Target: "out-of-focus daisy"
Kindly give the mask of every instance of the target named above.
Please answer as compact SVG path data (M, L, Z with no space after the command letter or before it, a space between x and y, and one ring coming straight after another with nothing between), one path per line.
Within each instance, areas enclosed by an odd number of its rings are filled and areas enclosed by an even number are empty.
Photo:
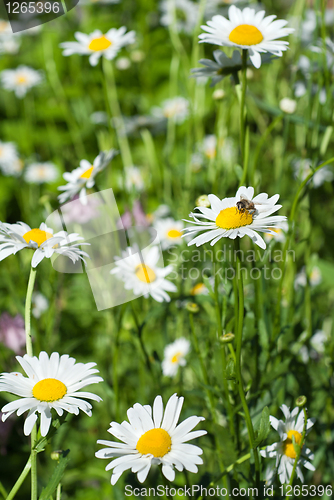
M118 58L115 64L116 68L121 71L123 71L129 69L131 65L131 60L127 57L122 57Z
M238 190L235 197L225 198L221 200L216 196L211 193L208 197L212 208L200 207L195 207L200 213L189 213L195 221L185 221L195 225L186 228L185 232L192 235L204 230L205 232L197 236L188 243L188 246L193 245L199 246L210 241L211 246L218 242L221 238L226 237L233 239L247 235L259 246L263 249L267 247L265 242L258 232L270 233L274 232L272 228L280 227L281 223L286 220L286 216L272 216L270 215L280 209L282 205L276 205L279 198L278 194L268 198L267 193L262 193L254 197L254 188L241 186ZM244 203L249 204L251 201L250 209L242 208Z
M273 239L278 242L282 243L285 241L287 232L289 227L287 222L286 221L282 221L280 225L280 227L275 228L271 228L273 232L269 233L265 233L264 236L265 241L268 243Z
M91 114L90 117L91 122L95 124L100 124L107 125L108 123L108 114L104 111L98 111Z
M48 300L42 293L38 292L34 292L32 295L32 314L36 319L40 318L43 313L47 310L49 306L49 302Z
M129 191L133 190L133 189L138 192L141 192L144 188L145 186L141 172L139 167L135 166L127 166L129 167L125 167L124 171L125 175L125 188Z
M67 183L66 185L58 187L58 190L63 191L58 197L60 203L63 203L68 200L72 199L75 195L79 193L79 198L83 205L87 205L87 194L86 190L92 188L95 184L95 176L104 169L114 157L118 153L113 149L100 153L94 160L93 164L86 160L85 159L80 161L80 166L71 172L64 172L63 177Z
M118 29L112 28L104 35L100 30L96 30L88 35L77 31L74 35L77 41L78 42L64 42L60 44L60 47L64 49L63 56L69 56L74 54L89 55L89 61L92 66L96 66L101 56L102 56L109 60L113 60L121 49L126 46L135 42L135 31L126 32L126 28L124 26Z
M11 142L4 142L0 141L0 170L2 170L6 171L7 168L10 168L11 163L17 160L18 159L18 155L17 148L15 144Z
M189 34L191 34L196 26L199 12L198 5L192 1L188 0L175 0L175 2L168 0L163 0L160 4L161 13L162 13L160 20L161 25L166 26L174 25L177 32L183 32Z
M28 166L25 170L24 174L24 178L27 182L31 183L38 184L53 182L58 178L59 174L58 167L57 169L56 165L50 162L43 163L33 163Z
M322 276L319 267L315 266L313 266L310 271L308 276L311 287L314 287L320 284L322 280ZM307 278L306 269L307 268L303 267L300 272L296 275L295 279L294 284L295 289L298 289L300 287L305 287L307 283Z
M157 232L161 245L164 250L173 246L182 244L182 232L184 228L184 223L181 221L175 221L173 218L157 219L153 225L153 226Z
M16 411L18 416L29 410L29 412L24 424L24 434L29 435L38 417L36 413L40 413L40 430L42 436L46 436L50 428L53 408L60 417L66 411L73 414L78 415L80 410L84 411L88 416L92 414L91 410L92 406L85 399L101 402L101 397L89 392L79 392L83 387L103 381L102 377L94 375L99 371L93 368L97 363L76 363L75 359L65 355L60 356L57 352L52 353L49 359L47 352L41 351L38 358L26 355L16 357L28 377L17 372L9 373L1 373L0 378L0 391L6 391L21 397L21 398L5 405L2 409L2 420L4 421Z
M177 426L184 399L175 394L169 399L164 412L162 399L160 395L154 399L153 407L137 403L126 412L130 423L125 421L120 424L111 421L109 432L123 443L106 440L99 440L98 444L106 446L95 454L97 458L103 458L108 459L118 457L107 465L106 470L113 469L111 484L115 484L123 472L129 469L136 474L139 482L144 483L152 464L162 464L162 473L169 481L173 481L175 477L174 466L179 472L184 469L194 473L198 472L197 465L204 463L200 457L202 449L194 445L186 444L190 440L205 435L205 430L191 431L204 417L191 416Z
M323 330L317 330L314 335L310 339L310 350L305 344L300 348L299 353L303 362L306 363L308 362L310 358L318 360L320 356L324 354L325 350L325 346L328 341L330 341L330 335ZM302 336L303 337L304 333Z
M19 314L14 317L5 312L0 316L0 341L10 349L14 351L17 354L21 353L23 347L26 341L26 337L23 317Z
M11 69L3 70L0 75L1 83L4 88L9 91L14 91L18 98L23 98L30 89L40 84L43 80L43 75L41 71L37 71L29 67L24 65L19 65L16 69L12 70Z
M292 164L294 171L295 177L304 180L312 171L312 167L313 163L312 160L307 158L308 159L295 159ZM324 167L315 173L312 178L312 183L314 188L320 187L324 182L331 182L334 177L333 171L328 167Z
M151 213L147 214L147 218L150 223L153 223L158 220L162 218L166 217L170 214L170 210L169 206L165 204L162 204L158 206L156 210Z
M5 53L12 54L16 54L19 50L21 38L19 33L13 33L9 22L0 19L0 54Z
M165 347L164 352L164 357L162 365L163 376L174 377L177 373L179 366L184 367L186 364L185 356L189 353L190 349L190 341L182 337Z
M162 107L154 107L152 110L152 114L157 117L170 119L179 124L183 123L189 115L189 101L183 97L180 96L168 99L162 102Z
M204 137L202 148L204 154L208 159L212 159L216 157L217 151L217 137L214 135L208 135Z
M205 284L201 282L193 286L190 291L190 295L194 296L199 295L208 295L209 293L209 291Z
M278 56L282 56L282 52L287 50L288 42L278 39L288 35L295 30L291 28L284 28L288 22L284 20L275 20L275 15L265 17L265 11L261 11L257 12L253 9L247 7L242 10L238 9L235 5L231 5L228 12L229 20L220 15L214 16L211 21L207 21L207 25L201 26L203 30L207 32L199 35L200 41L222 46L233 46L242 49L248 49L251 61L256 68L261 67L261 58L260 53L268 52Z
M0 262L10 255L14 255L20 250L24 248L30 248L35 250L32 258L31 265L35 268L45 257L49 258L55 253L66 256L74 262L80 259L85 262L84 257L89 257L88 254L80 249L80 245L87 245L87 243L76 243L83 241L82 237L75 233L68 234L67 232L61 231L54 234L52 228L47 227L45 223L41 223L40 228L33 228L22 222L11 224L0 222Z
M294 448L292 437L294 437L296 444L300 444L302 439L302 435L304 423L304 412L297 407L290 412L289 408L283 404L281 408L286 420L279 420L270 415L270 422L273 428L279 433L280 441L269 446L264 450L259 451L263 457L269 458L276 457L276 466L281 484L289 483L296 456L296 452ZM301 468L301 464L308 469L314 471L314 466L309 462L315 457L308 448L303 448L296 469L297 475L302 482L305 482ZM313 419L307 419L306 435L314 424Z
M130 247L125 251L122 252L122 258L116 258L116 267L109 272L112 274L116 274L124 283L125 290L132 290L135 295L147 298L150 296L158 302L171 301L167 292L176 292L177 287L172 283L164 278L173 271L173 266L161 267L158 266L159 254L158 246L152 246L151 248L143 250L141 254Z
M287 114L293 114L296 110L297 106L297 102L295 100L288 98L284 98L279 102L279 106L282 111Z

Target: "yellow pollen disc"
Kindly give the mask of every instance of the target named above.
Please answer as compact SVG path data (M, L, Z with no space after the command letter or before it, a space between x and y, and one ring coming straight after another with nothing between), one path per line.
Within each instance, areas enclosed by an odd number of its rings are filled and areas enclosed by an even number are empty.
M166 455L171 449L171 443L172 445L171 437L166 430L159 428L155 428L157 429L152 429L143 434L139 439L137 443L136 448L139 452L144 455L149 454L160 458Z
M94 166L91 166L90 168L86 170L83 174L81 174L80 178L87 179L89 179L90 178L94 168Z
M233 43L240 45L245 45L250 46L259 44L263 40L263 36L261 32L254 26L246 24L242 24L234 28L231 32L229 36L229 40Z
M198 283L191 289L190 294L194 296L194 295L201 294L206 288L204 284L205 283Z
M54 236L50 233L36 228L29 231L23 235L24 240L29 244L31 240L39 245L37 246L39 247L48 239L52 238Z
M206 155L208 159L212 159L216 157L216 150L214 149L209 149L205 152L205 156Z
M292 436L294 436L296 444L300 445L302 438L302 434L296 431L292 430L290 430L287 434L287 438L284 442L283 446L283 450L284 454L290 458L295 459L296 457L296 453L293 445Z
M180 358L182 354L183 353L179 352L177 353L172 357L171 362L173 363L177 363L179 362L179 358Z
M135 272L137 278L141 281L145 283L150 283L156 280L156 275L154 271L148 266L141 264L136 267Z
M105 37L105 35L102 36L94 39L90 42L90 43L88 47L90 50L97 51L105 50L111 46L112 44L112 42Z
M26 83L27 79L26 77L22 75L23 76L18 76L16 80L17 82L17 84L22 84Z
M179 238L183 235L182 234L179 230L173 229L172 229L167 232L167 237L172 238Z
M252 215L246 210L240 211L235 207L230 207L220 211L215 221L217 226L224 229L233 229L241 227L246 226L252 223L253 219Z
M64 383L56 379L52 378L46 378L36 383L33 389L33 395L36 399L40 401L51 402L56 401L61 399L65 396L67 392L67 388Z

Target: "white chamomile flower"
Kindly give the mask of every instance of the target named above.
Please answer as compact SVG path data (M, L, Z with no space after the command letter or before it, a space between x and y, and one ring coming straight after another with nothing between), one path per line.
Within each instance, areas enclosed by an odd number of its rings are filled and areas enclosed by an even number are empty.
M181 221L176 221L171 218L166 218L164 219L159 219L154 222L153 226L156 231L163 250L167 249L173 246L182 244L182 234L184 227L184 223Z
M89 61L92 66L96 66L101 56L105 57L108 60L113 60L117 55L121 48L126 46L135 42L135 32L133 31L126 33L126 28L124 26L118 29L112 28L104 35L100 30L96 30L88 35L77 31L74 35L78 42L64 42L60 44L60 47L64 49L63 56L69 56L74 54L89 55Z
M39 184L53 182L58 178L59 174L58 167L57 169L56 165L50 162L38 163L37 162L29 165L25 170L24 175L24 179L29 183Z
M158 118L166 118L171 120L179 124L183 123L189 115L189 101L185 98L181 96L173 97L162 102L162 107L154 107L152 110L152 114Z
M8 69L2 71L0 75L1 83L4 88L9 91L14 91L18 98L23 98L30 89L38 85L43 81L43 77L41 71L37 71L25 65L21 65L14 70Z
M143 406L137 403L127 411L129 423L125 420L120 424L116 422L111 422L108 432L123 443L106 440L99 440L98 444L108 446L95 453L96 457L107 459L117 457L107 465L106 470L113 469L111 484L115 484L124 471L131 469L132 473L137 473L137 478L140 483L144 483L152 464L162 464L162 473L169 481L173 481L175 477L174 467L179 471L185 470L195 473L199 472L197 465L204 463L200 456L203 452L200 447L187 443L187 441L205 435L205 430L191 431L197 424L205 419L203 417L191 416L177 426L184 399L174 394L168 401L164 412L161 395L156 397L152 409L150 405Z
M297 103L295 100L288 98L284 98L280 100L279 105L280 109L285 113L287 114L291 114L295 113L297 107Z
M84 239L76 233L69 234L65 231L61 231L54 234L52 228L47 227L45 223L41 223L40 227L31 229L28 225L22 222L18 222L14 224L2 223L0 220L0 262L10 255L14 255L20 250L24 248L30 248L35 250L31 263L34 269L45 257L50 258L55 253L69 257L73 263L80 259L84 262L84 257L89 257L88 254L80 249L80 245L86 245L89 243L80 243Z
M322 282L322 276L319 267L315 266L313 266L310 271L308 276L311 287L314 287L318 285ZM306 270L305 265L295 277L294 286L296 290L300 287L305 287L307 283L307 277Z
M77 415L81 409L90 417L92 413L91 410L92 406L85 399L101 401L100 397L89 392L79 392L83 387L103 381L102 377L94 375L99 371L93 368L97 363L76 363L75 359L65 355L60 356L57 352L52 353L49 359L47 352L41 351L38 358L26 355L15 357L27 375L27 377L17 372L0 374L0 391L5 391L22 397L5 405L2 409L2 422L16 411L18 416L29 410L29 412L24 424L24 435L29 436L38 417L36 412L40 414L40 430L42 436L46 436L50 428L53 408L60 417L65 411Z
M268 52L276 56L282 56L282 52L287 50L288 42L279 39L288 35L295 30L291 28L284 28L288 22L284 20L275 20L275 15L265 17L265 11L261 11L257 12L253 9L247 7L241 10L234 5L231 5L228 10L229 20L220 15L213 16L212 20L208 21L206 25L200 27L208 33L199 34L200 42L205 42L216 45L237 47L241 49L248 49L250 58L254 66L258 69L261 65L261 58L260 53L264 53Z
M190 295L194 296L199 295L208 295L209 293L209 291L205 284L201 282L193 286L190 291Z
M34 292L32 295L32 314L36 319L40 318L43 313L47 310L49 306L49 302L48 300L42 293L38 292Z
M276 467L281 484L285 484L289 483L294 464L296 457L296 453L292 438L294 437L296 444L301 444L304 422L304 412L297 407L290 412L289 408L283 404L281 408L286 420L279 420L270 415L270 422L273 428L279 433L280 441L269 446L264 450L259 451L264 458L276 458ZM300 466L302 465L308 469L314 471L315 469L309 460L313 460L314 456L310 449L303 447L300 458L299 458L296 470L298 476L302 483L304 482L303 474ZM308 419L306 426L306 436L314 424L314 419Z
M128 191L132 191L133 189L138 192L144 191L143 190L145 186L141 172L140 168L136 166L129 166L124 168L125 180L125 187Z
M94 160L93 164L86 160L85 159L80 161L80 166L71 172L64 172L63 177L67 183L66 185L58 187L58 190L63 191L58 197L59 203L64 203L68 200L71 200L75 195L79 193L79 197L82 204L87 205L87 196L86 189L92 188L95 184L95 176L105 168L117 153L114 149L105 152L101 152Z
M265 233L264 236L265 241L268 243L273 239L278 242L283 243L285 242L287 232L289 227L287 222L286 221L282 221L279 227L274 228L270 228L272 232L270 233Z
M233 239L247 235L259 246L264 249L267 247L265 242L258 232L271 233L286 220L286 216L272 216L270 215L280 209L282 205L275 205L279 198L277 194L268 199L268 194L262 193L254 197L254 188L241 186L238 190L235 197L225 198L221 200L216 196L211 193L208 197L212 208L200 207L195 207L200 213L189 213L195 221L185 221L195 225L186 228L185 232L192 235L204 230L204 233L198 235L188 243L188 246L196 244L197 247L202 245L210 241L211 246L218 242L221 238L226 237ZM237 207L239 203L243 204L245 200L252 203L249 209ZM208 219L203 222L202 219Z
M151 248L142 250L141 254L130 247L125 251L122 252L122 258L116 258L116 267L109 272L112 274L116 274L124 283L125 290L132 290L135 295L147 298L150 296L158 302L170 301L170 296L165 292L175 292L177 289L175 285L164 278L173 271L173 266L161 267L158 266L159 254L158 246L152 246Z
M204 155L210 160L215 158L216 157L217 149L217 137L214 135L208 135L204 137L203 141L203 145L202 147Z
M17 148L15 144L11 142L4 142L0 141L0 170L3 170L5 173L9 168L10 170L10 165L18 159L18 155Z
M190 347L190 341L182 337L165 347L164 352L164 357L162 365L163 376L174 377L177 373L179 366L185 366L186 364L185 356L189 353Z
M192 1L188 0L177 0L173 1L167 0L163 0L160 5L162 16L161 14L160 22L162 26L170 26L175 24L175 28L177 32L183 32L189 34L193 32L196 26L199 12L198 5Z
M21 38L19 33L13 33L11 27L10 23L6 21L0 19L0 54L5 53L12 54L16 54L19 50Z

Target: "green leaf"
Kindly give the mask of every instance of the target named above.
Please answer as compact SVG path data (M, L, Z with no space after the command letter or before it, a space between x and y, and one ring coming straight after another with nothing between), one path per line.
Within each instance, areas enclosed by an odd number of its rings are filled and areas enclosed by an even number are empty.
M49 500L50 496L54 493L63 476L66 467L69 461L68 455L69 451L68 449L60 458L58 463L46 487L42 491L39 500Z
M259 427L255 432L256 437L253 446L254 450L257 446L259 446L261 442L265 440L268 435L270 431L270 416L268 407L266 405L262 411Z

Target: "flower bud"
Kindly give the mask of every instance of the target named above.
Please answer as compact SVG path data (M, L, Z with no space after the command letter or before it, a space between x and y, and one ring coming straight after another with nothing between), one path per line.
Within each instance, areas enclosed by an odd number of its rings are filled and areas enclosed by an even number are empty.
M306 405L307 400L306 396L302 395L297 398L295 403L297 407L302 408Z
M187 302L186 307L186 309L190 312L194 314L199 312L199 307L196 303L192 302Z
M200 195L196 200L195 204L199 207L204 207L209 208L211 205L207 195Z
M234 334L230 332L223 335L219 338L219 341L224 344L231 343L232 343L235 337L235 335Z

